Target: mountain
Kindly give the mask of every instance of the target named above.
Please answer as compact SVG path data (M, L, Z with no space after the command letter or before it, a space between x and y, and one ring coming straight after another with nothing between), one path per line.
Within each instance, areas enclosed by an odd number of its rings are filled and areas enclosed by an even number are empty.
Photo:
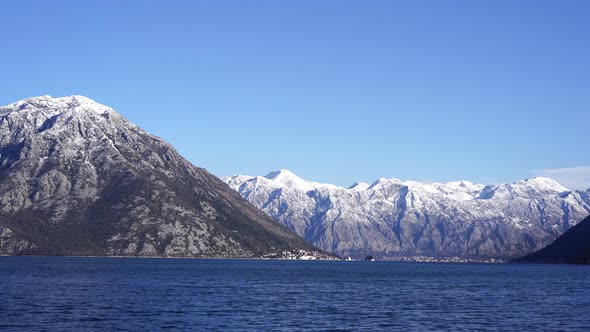
M203 169L196 167L180 156L172 146L129 122L112 109L81 96L58 98L43 96L23 100L0 108L0 254L86 255L201 257L288 257L296 255L323 255L315 248L249 204L220 180Z
M423 183L393 179L379 179L371 184L357 183L348 188L305 181L287 170L273 171L266 176L239 176L221 178L249 201L279 222L322 249L344 256L361 258L372 255L382 259L407 259L418 260L434 258L441 260L452 258L483 260L490 259L507 259L521 256L542 248L590 213L590 199L587 192L569 190L549 178L535 178L521 181L511 184L485 185L464 181L444 183Z
M549 263L567 263L590 264L590 217L587 217L579 223L571 228L546 247L534 253L515 260L514 262L526 262Z

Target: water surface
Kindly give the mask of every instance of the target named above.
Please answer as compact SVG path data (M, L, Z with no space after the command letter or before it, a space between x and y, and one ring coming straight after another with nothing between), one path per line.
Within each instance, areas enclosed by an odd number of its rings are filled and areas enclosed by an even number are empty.
M590 266L447 264L375 262L336 262L236 260L158 259L44 257L0 257L0 330L52 331L77 330L139 331L156 330L269 331L311 330L316 331L433 330L590 330Z

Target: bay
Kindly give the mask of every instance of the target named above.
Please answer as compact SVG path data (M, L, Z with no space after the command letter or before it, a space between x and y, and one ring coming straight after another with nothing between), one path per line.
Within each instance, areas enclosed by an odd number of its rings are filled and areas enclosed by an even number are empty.
M434 330L550 330L571 331L590 330L590 266L560 265L396 263L380 262L233 260L55 257L0 257L0 331L151 331L155 330L206 331L355 331L398 330L411 331Z

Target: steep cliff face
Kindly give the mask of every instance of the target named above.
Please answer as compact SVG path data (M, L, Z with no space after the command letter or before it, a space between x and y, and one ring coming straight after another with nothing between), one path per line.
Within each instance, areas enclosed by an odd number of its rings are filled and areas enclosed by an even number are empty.
M590 213L590 200L587 192L569 190L551 179L537 178L520 181L516 183L487 186L466 181L428 184L394 179L379 179L372 184L358 183L349 188L338 187L333 185L307 182L287 170L273 172L265 176L238 176L222 178L251 203L260 208L279 222L322 249L346 256L361 258L367 255L375 255L382 258L453 257L484 259L496 258L503 259L518 257L542 248Z
M169 144L130 123L113 110L82 96L55 98L46 96L27 99L0 108L0 254L107 255L241 257L275 256L288 251L314 251L314 248L249 204L215 176L183 159Z

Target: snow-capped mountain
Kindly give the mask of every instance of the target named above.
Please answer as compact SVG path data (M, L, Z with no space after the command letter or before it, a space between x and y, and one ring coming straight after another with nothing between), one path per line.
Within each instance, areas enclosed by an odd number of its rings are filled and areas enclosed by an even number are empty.
M58 98L43 96L23 100L0 108L0 254L108 255L245 257L276 256L313 252L315 248L249 204L220 180L203 169L194 166L179 155L171 145L130 123L112 109L81 96Z
M542 248L585 217L590 214L590 200L588 192L569 190L553 180L539 177L513 183L487 186L466 181L442 183L424 183L381 178L371 184L357 183L348 188L305 181L287 170L273 172L266 176L246 176L242 175L221 178L251 203L320 248L340 255L361 258L369 254L391 259L412 258L422 256L442 258L449 257L484 259L496 258L503 259L518 257Z

